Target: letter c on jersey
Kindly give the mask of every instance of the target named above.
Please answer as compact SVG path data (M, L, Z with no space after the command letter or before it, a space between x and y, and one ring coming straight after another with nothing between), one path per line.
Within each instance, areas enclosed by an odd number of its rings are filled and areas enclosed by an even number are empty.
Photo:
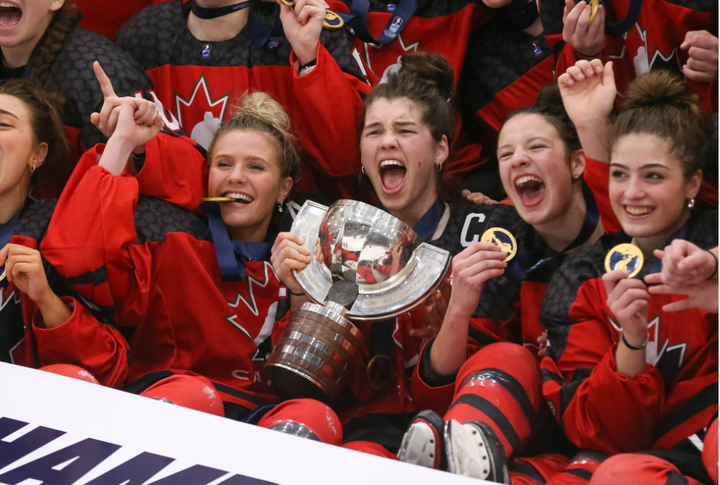
M461 243L463 247L467 247L474 243L479 242L484 228L485 214L472 213L467 216L464 223L461 235ZM472 235L472 239L468 239L468 234Z

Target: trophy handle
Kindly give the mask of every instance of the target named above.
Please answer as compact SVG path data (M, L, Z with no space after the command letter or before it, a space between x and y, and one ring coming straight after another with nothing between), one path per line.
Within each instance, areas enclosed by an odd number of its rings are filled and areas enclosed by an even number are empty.
M296 279L310 299L322 305L325 301L332 284L332 279L329 269L323 264L317 260L315 250L315 242L318 237L321 224L329 208L307 199L297 214L290 231L300 236L303 245L311 251L311 262L301 271L292 270Z

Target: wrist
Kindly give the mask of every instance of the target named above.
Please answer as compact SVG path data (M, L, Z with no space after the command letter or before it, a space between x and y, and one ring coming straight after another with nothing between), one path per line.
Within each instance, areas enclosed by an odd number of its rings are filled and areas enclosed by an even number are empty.
M64 302L53 292L49 290L49 294L34 301L42 316L46 328L50 329L55 328L66 322L72 316L72 312Z
M296 58L300 66L305 66L309 64L317 61L317 43L313 47L301 47L297 48L293 47L293 50Z
M605 49L603 46L600 50L593 54L588 54L587 52L583 52L573 47L573 53L577 61L578 60L587 60L589 61L594 59L598 59L602 58Z
M622 343L627 347L632 350L641 350L645 348L649 340L649 333L645 331L644 335L633 334L623 330L620 335Z

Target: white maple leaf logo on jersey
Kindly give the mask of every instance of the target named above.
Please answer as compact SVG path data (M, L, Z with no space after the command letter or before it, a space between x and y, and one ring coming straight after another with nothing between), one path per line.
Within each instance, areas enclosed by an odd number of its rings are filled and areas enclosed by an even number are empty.
M214 100L212 96L205 75L201 75L190 93L183 93L185 96L175 91L175 102L178 119L185 132L196 142L207 149L211 142L215 132L225 117L231 93L227 93Z
M269 262L264 262L263 269L263 279L259 280L248 273L246 278L247 284L247 296L237 291L235 300L228 302L229 306L236 309L242 302L251 312L255 317L259 316L259 309L253 291L254 285L264 289L269 282L268 271L274 271ZM238 319L237 313L225 317L225 320L234 326L249 338L258 348L271 334L276 317L278 303L276 300L269 308L261 329L255 339L251 335ZM265 356L261 356L259 350L256 351L252 361L260 361L265 360Z
M683 362L688 343L688 341L677 344L669 345L669 339L667 336L664 342L660 345L661 317L662 314L657 314L648 324L648 330L649 334L646 349L646 362L658 368L661 372L665 369L671 372L681 367ZM608 316L609 321L618 332L622 332L622 327L616 323L613 319Z

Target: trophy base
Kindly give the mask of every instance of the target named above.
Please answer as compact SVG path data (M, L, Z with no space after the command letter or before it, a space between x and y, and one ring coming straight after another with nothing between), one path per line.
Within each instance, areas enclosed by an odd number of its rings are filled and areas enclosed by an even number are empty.
M305 303L295 310L269 357L266 366L266 372L281 398L310 398L329 403L335 400L352 378L354 365L361 364L367 353L362 334L354 324L332 309L311 303Z
M297 399L306 398L313 399L329 405L334 401L327 393L323 392L319 385L314 382L310 378L299 373L297 369L288 368L280 364L267 368L268 376L277 390L281 400Z

